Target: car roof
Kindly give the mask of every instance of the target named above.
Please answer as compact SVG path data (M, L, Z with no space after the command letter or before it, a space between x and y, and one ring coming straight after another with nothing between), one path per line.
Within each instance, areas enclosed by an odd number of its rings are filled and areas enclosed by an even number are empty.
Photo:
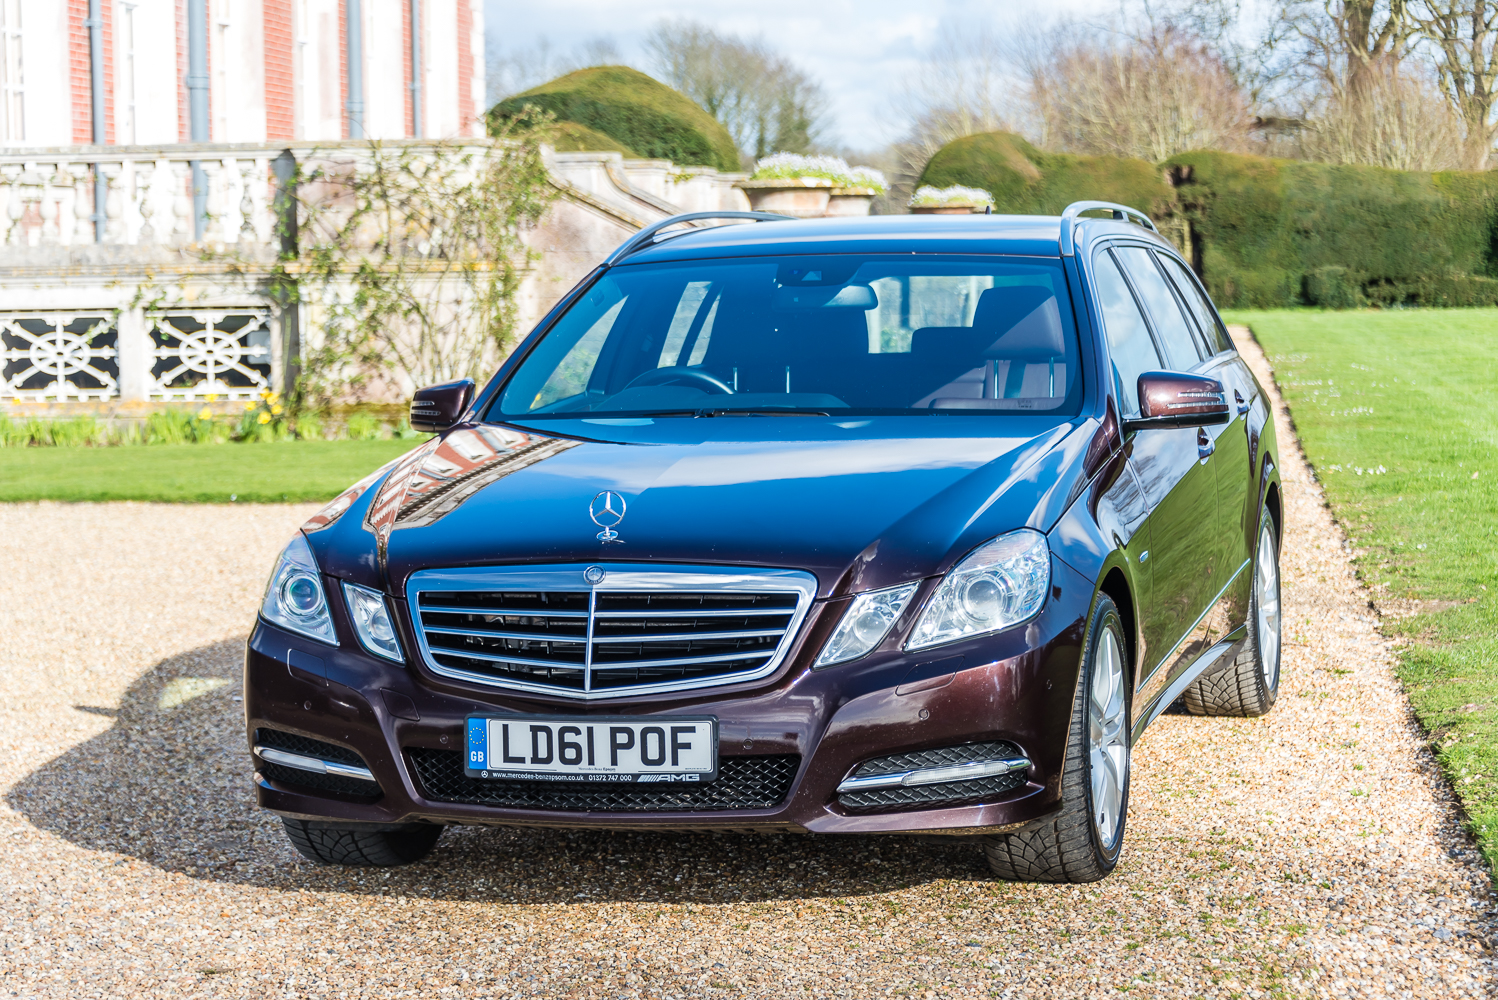
M675 233L655 245L630 254L619 263L625 264L743 256L866 253L1001 254L1050 257L1059 257L1062 219L1056 216L978 215L898 215L777 221L715 226ZM1111 235L1142 236L1156 241L1160 237L1132 223L1103 219L1083 219L1090 238Z

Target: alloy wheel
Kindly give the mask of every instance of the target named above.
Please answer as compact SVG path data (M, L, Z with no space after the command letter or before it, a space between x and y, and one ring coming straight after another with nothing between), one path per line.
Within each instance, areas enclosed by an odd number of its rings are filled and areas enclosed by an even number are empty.
M1280 662L1281 644L1280 640L1281 620L1279 577L1273 532L1267 522L1261 530L1256 560L1255 581L1255 604L1257 608L1257 637L1262 665L1264 684L1269 691L1274 691L1277 685Z
M1112 851L1121 833L1123 821L1122 813L1130 763L1126 728L1124 662L1116 632L1111 628L1103 627L1094 659L1088 712L1091 784L1094 823L1099 841L1105 851Z

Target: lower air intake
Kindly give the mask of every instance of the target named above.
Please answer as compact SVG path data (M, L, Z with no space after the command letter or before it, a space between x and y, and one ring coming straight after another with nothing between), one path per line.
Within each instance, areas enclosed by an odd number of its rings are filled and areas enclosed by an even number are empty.
M462 753L456 751L410 747L405 751L427 799L504 808L613 813L711 811L765 809L779 806L789 792L800 763L799 755L732 756L720 758L718 780L697 786L676 785L644 787L524 781L514 782L469 778L464 773Z
M857 812L890 811L951 806L994 799L1025 785L1027 780L1023 771L1013 772L970 780L840 792L837 800L844 809ZM859 766L850 777L861 778L1021 756L1019 748L1003 740L920 751L873 759Z
M255 759L256 770L267 780L292 789L334 793L354 797L366 802L382 797L378 785L345 776L319 773L259 759ZM271 729L262 728L255 731L255 745L277 749L307 757L353 765L361 767L366 766L359 754L347 748L301 736Z

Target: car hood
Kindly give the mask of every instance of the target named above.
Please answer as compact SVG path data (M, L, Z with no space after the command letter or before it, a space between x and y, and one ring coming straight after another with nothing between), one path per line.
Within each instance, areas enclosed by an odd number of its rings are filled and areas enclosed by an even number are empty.
M1046 530L1068 503L1086 429L1075 422L1031 417L975 418L884 417L853 420L761 417L550 421L543 426L465 425L429 442L397 462L367 504L342 503L362 509L362 535L374 534L372 556L351 561L379 571L381 582L400 594L409 573L426 568L545 562L640 562L718 564L803 569L817 576L820 596L875 588L942 572L968 549L994 534L1025 525ZM606 490L616 492L624 510L614 542L602 542L589 505Z

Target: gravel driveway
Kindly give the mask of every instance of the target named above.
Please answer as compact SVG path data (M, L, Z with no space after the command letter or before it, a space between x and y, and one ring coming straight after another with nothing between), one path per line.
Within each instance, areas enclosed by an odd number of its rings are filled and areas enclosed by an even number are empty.
M1287 642L1280 705L1264 720L1161 717L1137 750L1126 855L1112 879L1087 887L1016 886L991 881L975 848L890 839L452 830L427 863L393 872L315 868L292 853L273 818L254 810L237 700L239 653L266 571L306 508L49 504L0 507L0 996L220 996L269 997L667 996L1218 997L1263 995L1473 997L1491 995L1494 903L1475 852L1457 831L1451 799L1418 735L1336 528L1299 456L1283 456L1289 527L1284 564ZM1263 381L1268 376L1255 345L1245 344Z

